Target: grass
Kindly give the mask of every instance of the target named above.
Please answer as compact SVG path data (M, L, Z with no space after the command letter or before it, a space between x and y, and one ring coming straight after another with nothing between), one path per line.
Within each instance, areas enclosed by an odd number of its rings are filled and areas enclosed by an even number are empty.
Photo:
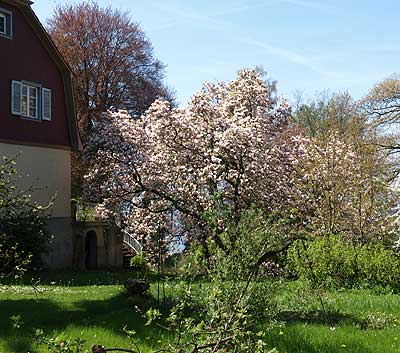
M23 283L0 287L0 353L23 352L45 352L45 347L37 347L32 341L34 328L41 328L50 336L64 334L73 337L84 337L87 341L87 350L95 343L113 347L133 347L123 331L124 325L137 332L138 342L143 348L144 353L159 345L158 341L172 339L164 331L144 325L144 320L134 309L135 305L148 307L156 304L157 285L153 278L150 298L133 299L126 296L122 284L124 280L131 275L127 273L87 273L81 274L67 272L63 273L44 273L33 278L41 293L37 293L35 289L28 285L32 280L31 276L26 277ZM400 314L400 296L391 294L379 295L367 290L335 291L324 293L326 313L322 312L318 301L312 300L300 289L291 285L285 285L278 298L280 313L276 318L283 324L269 332L267 337L272 347L277 347L280 353L328 353L341 352L364 353L393 353L400 352L400 331L397 325ZM20 315L24 323L20 329L13 328L10 316ZM172 294L166 291L169 298Z
M286 323L280 328L272 330L268 336L269 340L280 352L295 353L333 353L340 352L363 353L393 353L400 352L400 296L389 294L375 294L369 290L346 290L329 292L322 294L326 312L321 312L321 306L315 301L308 305L301 302L306 298L295 298L292 303L299 306L299 310L291 310L280 313Z
M22 284L0 287L0 353L17 352L45 352L45 347L37 347L32 341L34 334L34 329L41 328L50 338L61 333L74 338L81 337L87 340L86 348L89 349L94 344L103 344L108 346L127 347L133 347L123 330L124 326L137 332L138 341L143 348L143 352L149 351L152 347L157 346L157 339L166 340L170 338L164 332L144 325L145 321L134 309L135 305L149 307L156 304L157 284L153 282L151 290L153 297L136 299L127 297L121 283L132 274L126 273L119 274L113 273L45 273L40 276L35 276L34 280L40 293L26 283L33 281L31 277L27 276ZM10 317L20 315L23 322L22 328L17 329L13 328ZM114 281L114 285L109 285L110 281Z

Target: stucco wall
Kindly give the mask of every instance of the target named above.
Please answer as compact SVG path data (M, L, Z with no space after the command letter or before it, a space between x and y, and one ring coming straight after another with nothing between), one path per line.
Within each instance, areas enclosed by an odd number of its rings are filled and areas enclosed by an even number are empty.
M0 159L3 156L13 157L17 156L16 161L16 168L22 177L17 179L17 184L22 190L32 186L39 189L32 193L32 199L40 204L47 205L55 195L55 201L51 211L51 218L71 218L71 152L68 150L29 146L0 143Z
M74 230L71 218L51 218L48 223L48 228L52 237L49 248L49 252L43 256L44 263L51 269L68 269L73 267L73 259L74 251L73 244Z
M85 245L87 236L89 232L94 232L96 235L97 251L97 268L110 269L117 269L123 267L123 238L120 230L114 225L99 221L95 222L81 222L75 224L75 237L74 252L75 256L74 261L74 266L82 270L87 269L85 264L86 262L86 257L88 254L88 250Z

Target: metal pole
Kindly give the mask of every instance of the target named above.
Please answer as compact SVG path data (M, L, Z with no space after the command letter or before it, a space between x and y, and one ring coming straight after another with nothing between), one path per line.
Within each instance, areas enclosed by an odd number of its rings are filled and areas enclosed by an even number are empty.
M159 306L160 304L160 264L160 237L159 233L157 234L158 240L158 265L157 282L157 302Z

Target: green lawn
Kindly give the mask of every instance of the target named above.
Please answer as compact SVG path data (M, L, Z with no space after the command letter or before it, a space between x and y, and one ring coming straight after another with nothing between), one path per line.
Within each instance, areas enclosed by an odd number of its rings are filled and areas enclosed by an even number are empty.
M270 341L280 352L297 353L328 353L341 352L364 353L391 353L400 352L400 295L378 295L366 290L347 290L325 293L324 298L327 314L321 313L320 306L315 302L308 306L308 310L291 311L281 315L286 320L286 324L280 329L274 329L269 335ZM303 304L301 298L298 298L299 307ZM296 302L296 298L292 301Z
M74 274L70 273L47 273L41 276L40 285L35 275L34 281L40 294L31 286L25 284L0 287L0 353L15 352L46 352L43 347L37 348L35 343L31 343L34 329L39 328L43 330L50 336L65 334L71 337L84 337L87 341L87 348L94 344L101 344L109 346L128 347L132 345L123 330L124 325L136 331L144 352L157 345L159 339L165 340L169 337L162 331L144 326L145 321L134 309L135 305L147 307L157 304L157 284L153 282L151 290L154 297L146 299L138 299L128 298L122 285L124 279L132 275L127 274L101 273ZM20 314L24 323L20 329L13 329L10 317ZM30 282L30 278L26 278L25 282ZM115 284L107 285L110 281Z
M41 328L50 336L62 333L74 337L83 337L88 340L87 348L96 343L108 346L130 347L130 343L122 329L124 325L137 332L138 339L144 348L143 352L149 351L152 346L157 346L157 341L170 339L167 334L157 329L144 326L144 321L134 309L134 305L147 306L156 304L154 297L157 292L157 284L153 282L151 291L154 298L144 299L128 299L121 284L129 274L95 273L84 274L64 273L42 274L38 293L31 287L25 284L0 287L0 353L13 352L45 352L44 348L37 348L31 340L35 328ZM342 352L365 353L391 353L400 352L400 331L396 320L400 317L400 295L378 295L365 290L332 292L325 295L324 300L329 315L322 314L317 302L309 301L297 292L291 293L288 285L281 294L283 310L277 319L287 322L280 328L273 329L268 335L272 347L276 346L280 352L295 353L325 353ZM24 325L19 329L12 328L10 317L14 315L21 315ZM365 327L365 318L373 313L377 318L369 321L373 327L386 326L382 329ZM385 325L381 325L382 319L388 320Z

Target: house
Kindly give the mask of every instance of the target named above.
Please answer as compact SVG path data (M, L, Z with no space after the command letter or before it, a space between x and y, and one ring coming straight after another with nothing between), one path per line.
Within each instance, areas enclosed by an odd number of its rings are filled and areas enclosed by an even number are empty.
M0 156L17 156L17 168L24 177L18 180L18 186L24 189L34 186L33 200L41 204L47 204L55 197L48 228L54 237L51 246L51 251L45 260L50 268L66 268L75 267L90 269L101 267L122 267L122 246L124 236L118 232L117 227L98 223L83 224L75 221L75 215L71 210L71 153L81 148L76 121L70 69L31 8L32 2L25 0L0 0L0 98Z

